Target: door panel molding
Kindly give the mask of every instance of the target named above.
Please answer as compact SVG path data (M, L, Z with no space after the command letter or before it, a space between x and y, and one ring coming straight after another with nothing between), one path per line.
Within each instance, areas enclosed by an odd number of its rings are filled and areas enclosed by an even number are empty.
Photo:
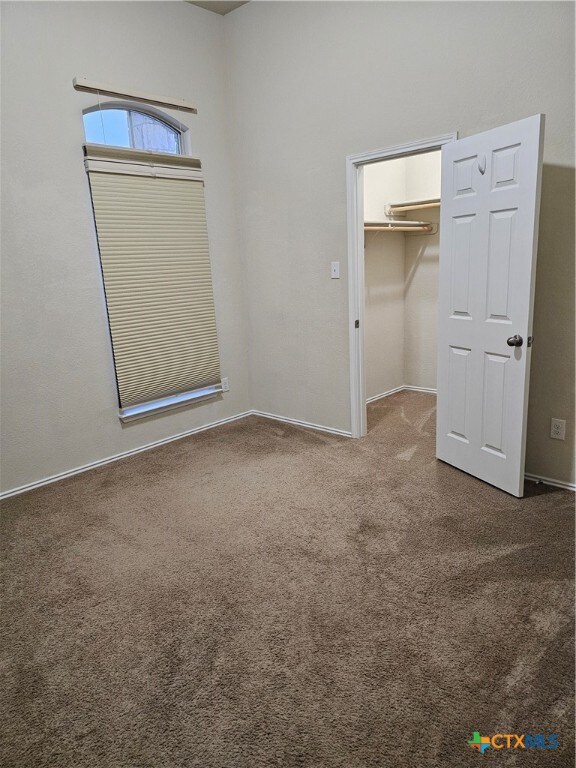
M531 349L525 342L520 346L508 345L507 340L518 334L526 341L532 334L532 323L544 129L544 114L535 116L453 142L442 152L438 351L437 457L516 496L523 496L527 409ZM470 379L454 376L453 352L457 348L470 350L467 360ZM467 441L454 439L454 408L466 407L466 416L459 413L458 421L467 425ZM461 223L474 221L474 231L465 238Z

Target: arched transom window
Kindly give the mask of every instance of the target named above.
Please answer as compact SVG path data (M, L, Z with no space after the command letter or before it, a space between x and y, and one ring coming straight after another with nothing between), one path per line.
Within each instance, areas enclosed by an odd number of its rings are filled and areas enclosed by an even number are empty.
M85 134L87 143L109 145L128 148L148 150L176 154L182 154L181 130L162 119L147 112L128 108L120 108L112 106L103 106L87 110L83 116Z

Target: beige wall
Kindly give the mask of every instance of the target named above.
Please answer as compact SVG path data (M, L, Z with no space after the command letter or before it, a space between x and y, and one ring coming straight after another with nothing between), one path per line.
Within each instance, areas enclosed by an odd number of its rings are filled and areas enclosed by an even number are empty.
M409 386L436 389L438 292L439 242L439 229L434 235L406 235L405 240L405 295L404 308L405 346L405 383ZM433 152L405 158L407 200L439 198L441 191L441 152ZM439 208L408 214L424 220L439 224Z
M405 249L404 237L401 233L367 232L365 239L365 326L364 330L366 393L368 400L405 384L404 367L404 274Z
M404 309L405 349L404 379L408 386L436 389L438 293L439 231L435 234L427 235L406 235L405 240ZM439 209L431 209L421 216L427 221L439 223ZM434 193L430 197L439 196L439 189Z
M347 261L345 156L454 131L466 136L540 112L547 113L544 178L528 441L528 471L574 482L574 280L574 145L574 5L561 2L333 3L253 2L225 17L228 39L231 110L241 233L249 287L251 364L254 404L263 410L343 429L350 427L347 282L329 279L330 260ZM566 418L569 425L566 442L551 441L548 435L551 416Z
M370 399L404 385L404 236L400 233L369 231L365 233L364 263L365 267L365 310L364 327L366 396ZM390 218L385 215L386 206L393 200L398 201L406 198L406 159L400 158L365 166L363 175L364 187L364 222L386 221Z
M399 158L366 165L363 172L364 180L364 222L378 222L390 220L386 213L386 206L392 202L399 202L407 199L407 158Z
M3 441L2 488L8 490L159 440L243 411L249 407L244 269L238 253L228 142L229 111L226 105L222 17L182 2L68 2L2 3L2 428ZM119 423L115 383L88 186L82 158L83 130L81 109L96 102L95 95L76 93L71 84L76 75L127 88L184 98L198 106L197 117L177 115L191 126L193 149L203 161L222 373L229 376L231 391L221 399L123 426Z
M406 196L408 200L412 200L436 198L440 197L441 179L441 152L436 151L423 154L414 155L405 158L406 176Z
M342 429L350 428L347 280L330 280L330 261L339 260L346 275L345 156L456 130L465 136L539 112L547 113L546 143L530 405L527 470L551 477L574 481L574 145L574 5L568 2L466 3L251 2L223 18L182 2L77 2L3 3L2 7L3 269L2 280L4 489L39 480L255 407L273 413ZM93 101L70 88L73 76L84 76L136 89L183 97L197 104L200 112L192 121L193 147L203 160L223 375L230 376L231 392L221 400L122 427L118 421L112 365L89 196L82 161L81 109ZM550 416L568 419L566 442L548 439Z

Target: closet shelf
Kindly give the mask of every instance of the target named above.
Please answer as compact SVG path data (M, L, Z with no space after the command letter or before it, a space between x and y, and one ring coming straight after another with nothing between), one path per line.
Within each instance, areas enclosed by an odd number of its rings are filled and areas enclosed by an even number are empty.
M433 198L429 199L424 199L392 204L387 205L386 214L390 216L403 215L409 211L422 210L436 208L440 207L440 198Z
M437 230L437 225L429 222L411 221L391 221L389 222L366 222L364 225L364 231L381 231L404 232L434 234Z

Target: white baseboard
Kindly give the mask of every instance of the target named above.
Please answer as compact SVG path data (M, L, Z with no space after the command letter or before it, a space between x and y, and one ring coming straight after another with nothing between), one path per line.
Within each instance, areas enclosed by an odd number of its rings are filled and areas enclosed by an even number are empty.
M540 481L545 484L553 486L567 490L575 492L576 490L576 484L562 481L551 478L546 477L527 473L524 478L533 481Z
M417 387L409 385L402 385L367 399L366 402L368 404L380 399L387 397L398 392L405 391L414 391L421 392L437 394L437 390L432 388Z
M250 410L233 416L215 421L144 445L137 448L122 452L97 461L82 465L73 469L47 477L40 480L11 489L0 494L0 500L14 496L58 481L137 454L183 438L227 424L253 415L308 428L337 435L351 437L351 432L335 429L324 426L254 410Z
M351 432L290 418L255 410L251 410L227 418L221 419L133 449L53 475L40 480L11 489L0 494L0 499L8 498L67 478L90 470L137 454L186 437L240 420L249 416L257 416L338 436L351 437ZM547 477L530 474L525 474L526 479L534 481L540 481L546 484L572 491L576 491L576 484L566 482ZM433 392L437 390L402 386L371 398L366 402L371 402L403 390Z
M337 429L313 423L281 416L260 411L254 410L250 415L258 416L285 423L297 426L301 426L307 428L323 432L340 436L351 437L351 432L349 431Z
M202 426L196 427L181 433L146 444L137 448L122 452L75 468L70 470L47 477L40 480L11 489L0 494L0 499L8 498L67 478L90 470L140 453L183 438L233 422L251 415L253 411L248 411L230 417L218 420Z
M394 388L377 395L371 397L366 400L367 405L368 404L375 401L389 396L396 393L404 390L406 386L402 385L401 386Z

